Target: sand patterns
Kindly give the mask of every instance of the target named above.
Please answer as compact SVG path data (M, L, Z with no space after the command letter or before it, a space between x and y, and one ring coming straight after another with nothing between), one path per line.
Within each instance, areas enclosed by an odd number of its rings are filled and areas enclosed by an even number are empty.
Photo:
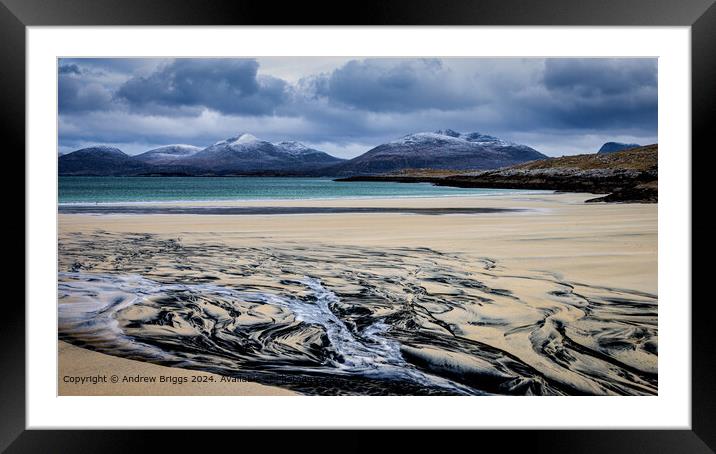
M546 272L510 270L487 258L442 253L428 248L394 249L269 243L264 247L234 247L210 241L186 243L177 238L99 232L66 236L60 242L60 338L114 355L221 373L293 389L306 394L516 394L563 395L590 394L649 395L657 392L657 299L655 295L567 282Z

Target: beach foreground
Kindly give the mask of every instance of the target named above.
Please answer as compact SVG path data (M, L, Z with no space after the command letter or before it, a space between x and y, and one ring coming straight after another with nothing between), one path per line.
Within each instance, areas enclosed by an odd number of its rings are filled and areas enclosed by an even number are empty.
M222 377L211 373L168 367L107 355L82 348L60 341L59 345L58 394L63 396L82 395L170 395L180 396L201 395L240 395L244 396L291 395L297 394L277 387L265 386L257 383L236 381L222 381ZM93 377L107 377L106 381L92 384L87 380ZM113 375L123 382L114 384L110 379ZM139 377L155 378L155 381L143 381ZM83 384L82 377L86 378Z
M60 344L60 375L107 373L108 355L122 357L133 373L156 374L155 363L168 366L179 375L196 371L243 379L236 387L219 389L214 382L198 383L185 391L189 394L273 394L290 391L305 394L624 394L649 395L657 393L657 204L583 204L593 194L544 194L512 196L274 201L160 204L173 207L347 207L444 209L493 208L468 214L377 212L273 215L265 214L71 214L59 212L59 339L87 349ZM154 387L119 383L106 385L101 394L165 394ZM94 385L59 386L60 394L98 394Z

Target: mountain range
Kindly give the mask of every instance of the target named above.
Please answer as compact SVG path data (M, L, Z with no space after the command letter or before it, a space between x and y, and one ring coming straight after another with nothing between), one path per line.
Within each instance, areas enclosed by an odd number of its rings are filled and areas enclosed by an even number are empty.
M543 154L527 146L510 142L488 135L477 133L460 133L449 129L407 135L397 140L380 145L353 159L344 160L294 141L273 143L259 139L247 133L219 141L204 149L189 145L169 145L151 150L132 157L116 148L104 146L90 147L58 156L59 175L129 176L134 175L251 175L340 176L384 173L409 168L456 169L493 169L544 158Z
M431 132L424 132L407 135L399 139L376 147L359 156L332 168L333 175L379 174L408 168L455 169L493 169L547 157L545 155L527 146L506 141L495 137L474 132L464 134L448 129Z
M305 173L340 163L344 160L296 142L286 142L272 143L261 140L249 134L241 134L218 142L204 149L189 145L170 145L154 149L131 157L117 148L102 146L85 148L58 157L59 175L121 176L148 175L255 175L266 174L289 175Z

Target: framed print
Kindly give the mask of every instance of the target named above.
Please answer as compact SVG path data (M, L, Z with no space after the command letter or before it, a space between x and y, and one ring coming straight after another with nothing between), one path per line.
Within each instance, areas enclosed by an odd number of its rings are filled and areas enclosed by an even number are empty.
M83 447L122 450L128 443L157 435L145 429L476 429L497 442L505 429L521 430L518 443L531 450L536 443L553 451L667 451L708 452L713 448L713 343L707 338L714 311L692 292L692 254L692 149L704 148L713 109L715 7L707 0L669 6L640 1L585 4L551 1L538 5L507 1L364 5L351 18L336 13L321 17L292 6L280 11L252 2L153 2L151 6L69 0L52 3L3 1L3 118L9 127L8 154L25 149L25 306L8 304L8 329L3 331L3 447L12 452Z

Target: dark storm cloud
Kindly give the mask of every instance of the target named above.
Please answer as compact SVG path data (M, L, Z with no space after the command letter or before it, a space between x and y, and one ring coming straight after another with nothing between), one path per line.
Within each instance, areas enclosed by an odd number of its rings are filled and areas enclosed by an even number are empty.
M437 59L367 59L351 61L330 73L307 78L303 83L318 96L350 108L380 112L405 112L426 109L446 110L467 108L479 102L475 92L467 92L454 74Z
M283 80L268 76L258 76L259 65L255 60L245 59L177 59L170 63L162 66L148 76L139 76L130 78L117 90L117 97L139 111L157 106L168 107L203 107L230 114L271 115L277 107L286 101L287 84Z
M344 157L410 133L448 128L464 131L478 131L540 147L548 153L591 151L603 141L655 142L657 134L657 59L540 59L536 58L474 59L466 58L426 59L407 58L342 60L319 70L301 66L304 59L205 59L62 59L58 64L60 124L60 145L65 149L92 143L132 144L138 149L145 144L189 143L200 147L245 131L268 140L299 140L327 147L327 151L344 150ZM273 68L282 73L286 80L276 77Z
M547 59L540 68L514 68L513 72L504 68L512 63L504 60L484 60L470 68L464 58L444 64L441 60L396 59L370 59L361 61L352 61L330 73L311 77L303 81L304 89L312 91L317 99L324 99L328 104L353 110L384 113L406 113L433 110L448 112L452 111L483 110L476 118L491 128L508 126L514 129L529 128L575 128L608 127L627 123L631 126L656 127L657 84L656 59ZM535 77L525 77L524 70L536 69ZM459 71L446 65L455 63Z
M576 94L581 97L589 97L610 96L624 94L646 87L656 88L657 82L657 64L655 59L635 59L631 60L617 59L551 59L545 61L544 82L546 87L552 91Z
M87 111L104 110L108 109L112 101L112 94L106 87L99 83L95 82L89 82L79 77L82 73L77 65L65 65L59 67L58 84L58 106L60 113L73 113Z
M624 126L650 128L656 131L658 95L656 59L619 60L615 59L584 59L578 60L556 59L546 61L543 81L548 94L546 99L534 100L530 107L536 112L543 111L556 127L601 128Z
M59 74L74 74L78 75L81 74L80 67L76 64L67 64L65 65L60 65L58 70Z

